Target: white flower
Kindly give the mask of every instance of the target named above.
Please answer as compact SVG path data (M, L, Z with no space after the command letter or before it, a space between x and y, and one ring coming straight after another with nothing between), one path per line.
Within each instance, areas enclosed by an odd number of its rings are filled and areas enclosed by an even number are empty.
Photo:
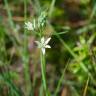
M51 38L48 38L46 41L44 37L42 37L40 43L39 41L35 41L37 44L39 49L40 47L41 49L43 54L45 54L45 49L47 48L51 48L50 44L49 46L48 44Z
M25 28L29 30L34 30L33 25L31 22L25 22Z

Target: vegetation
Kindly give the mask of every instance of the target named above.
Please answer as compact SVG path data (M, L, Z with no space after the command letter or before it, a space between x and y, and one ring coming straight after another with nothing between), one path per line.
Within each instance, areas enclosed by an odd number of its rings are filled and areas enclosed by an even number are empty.
M96 96L96 40L96 19L95 21L96 15L96 0L1 0L0 3L0 60L0 96Z

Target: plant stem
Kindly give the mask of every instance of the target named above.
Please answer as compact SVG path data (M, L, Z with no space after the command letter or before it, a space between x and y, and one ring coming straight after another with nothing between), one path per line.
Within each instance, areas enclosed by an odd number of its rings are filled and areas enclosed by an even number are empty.
M87 91L89 82L89 77L88 77L84 90L83 96L86 96L87 95Z
M29 55L27 45L28 47L27 33L25 29L24 30L24 39L23 52L23 57L22 55L23 59L23 61L24 65L23 63L24 71L24 75L25 83L25 87L26 93L25 91L25 96L29 96L29 95L31 91L31 83L30 76L29 63ZM24 0L24 19L26 22L27 14L27 0Z
M42 54L42 52L40 53L41 57L41 67L42 79L43 85L46 95L47 96L48 96L47 88L46 81L46 70L45 59L45 55Z
M60 87L63 81L66 69L67 69L69 63L67 63L67 64L63 70L63 72L59 81L56 89L55 94L54 96L57 96L57 94L60 89Z

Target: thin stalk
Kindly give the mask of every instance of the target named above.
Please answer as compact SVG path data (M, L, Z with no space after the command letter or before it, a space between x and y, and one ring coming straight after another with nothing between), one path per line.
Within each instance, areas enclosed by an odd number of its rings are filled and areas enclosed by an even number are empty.
M46 68L45 59L45 55L42 54L42 52L40 53L41 57L41 67L42 79L43 85L46 95L47 96L48 96L47 86L46 81Z
M39 91L39 96L42 96L43 92L43 86L41 84Z
M9 24L14 33L13 33L15 38L18 43L20 43L20 41L17 30L13 21L11 12L10 8L8 4L8 0L4 0L6 11L7 11Z
M34 62L35 66L34 64L34 70L33 81L33 88L35 88L37 76L36 72L37 70L37 66L39 66L35 63Z
M11 13L10 9L8 5L8 1L6 0L4 0L6 10L7 10L8 17L9 23L11 27L14 31L16 31L15 28L15 26L13 22Z
M49 14L48 13L49 17L50 19L52 15L52 13L53 13L56 0L52 0L50 7Z
M52 35L60 35L65 34L69 31L66 31L62 32L58 32L60 33L53 32Z
M23 57L22 55L23 59L24 65L23 63L24 71L24 75L25 83L25 87L26 93L25 91L25 96L29 96L31 89L31 84L30 77L29 64L29 58L27 50L28 50L27 47L28 42L27 39L27 34L25 29L24 32L24 40L23 53ZM26 22L27 14L27 0L24 0L24 18Z
M89 21L88 19L89 23L90 23L94 17L94 16L96 12L96 3L95 3L92 11L89 17Z
M40 52L41 65L41 69L42 77L43 86L45 91L46 96L50 96L50 93L48 92L46 80L46 67L45 54L42 53L42 49ZM43 34L42 35L43 30L41 29L39 29L40 34L39 38L41 39Z
M59 90L61 85L64 78L64 75L69 63L68 62L63 71L63 73L59 81L56 89L55 94L54 96L57 96L57 94Z
M88 96L86 95L87 93L87 92L89 81L89 76L88 78L84 89L83 96Z

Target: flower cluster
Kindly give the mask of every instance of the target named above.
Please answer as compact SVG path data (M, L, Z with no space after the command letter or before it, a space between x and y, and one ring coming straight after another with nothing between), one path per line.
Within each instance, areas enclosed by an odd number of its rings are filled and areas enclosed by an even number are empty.
M46 12L42 12L38 18L39 19L34 19L33 22L28 22L30 21L26 22L25 23L25 28L28 30L33 31L40 28L44 26L46 22L46 15L47 17Z
M44 27L44 26L46 22L46 15L47 17L46 12L42 12L38 18L36 19L38 20L34 19L33 22L25 22L25 28L28 30L33 31L39 29L39 28ZM43 36L40 41L35 41L35 42L38 46L38 48L40 48L44 56L45 52L46 47L47 48L51 48L49 44L48 46L48 44L51 39L52 38L49 38L45 40L45 38Z

